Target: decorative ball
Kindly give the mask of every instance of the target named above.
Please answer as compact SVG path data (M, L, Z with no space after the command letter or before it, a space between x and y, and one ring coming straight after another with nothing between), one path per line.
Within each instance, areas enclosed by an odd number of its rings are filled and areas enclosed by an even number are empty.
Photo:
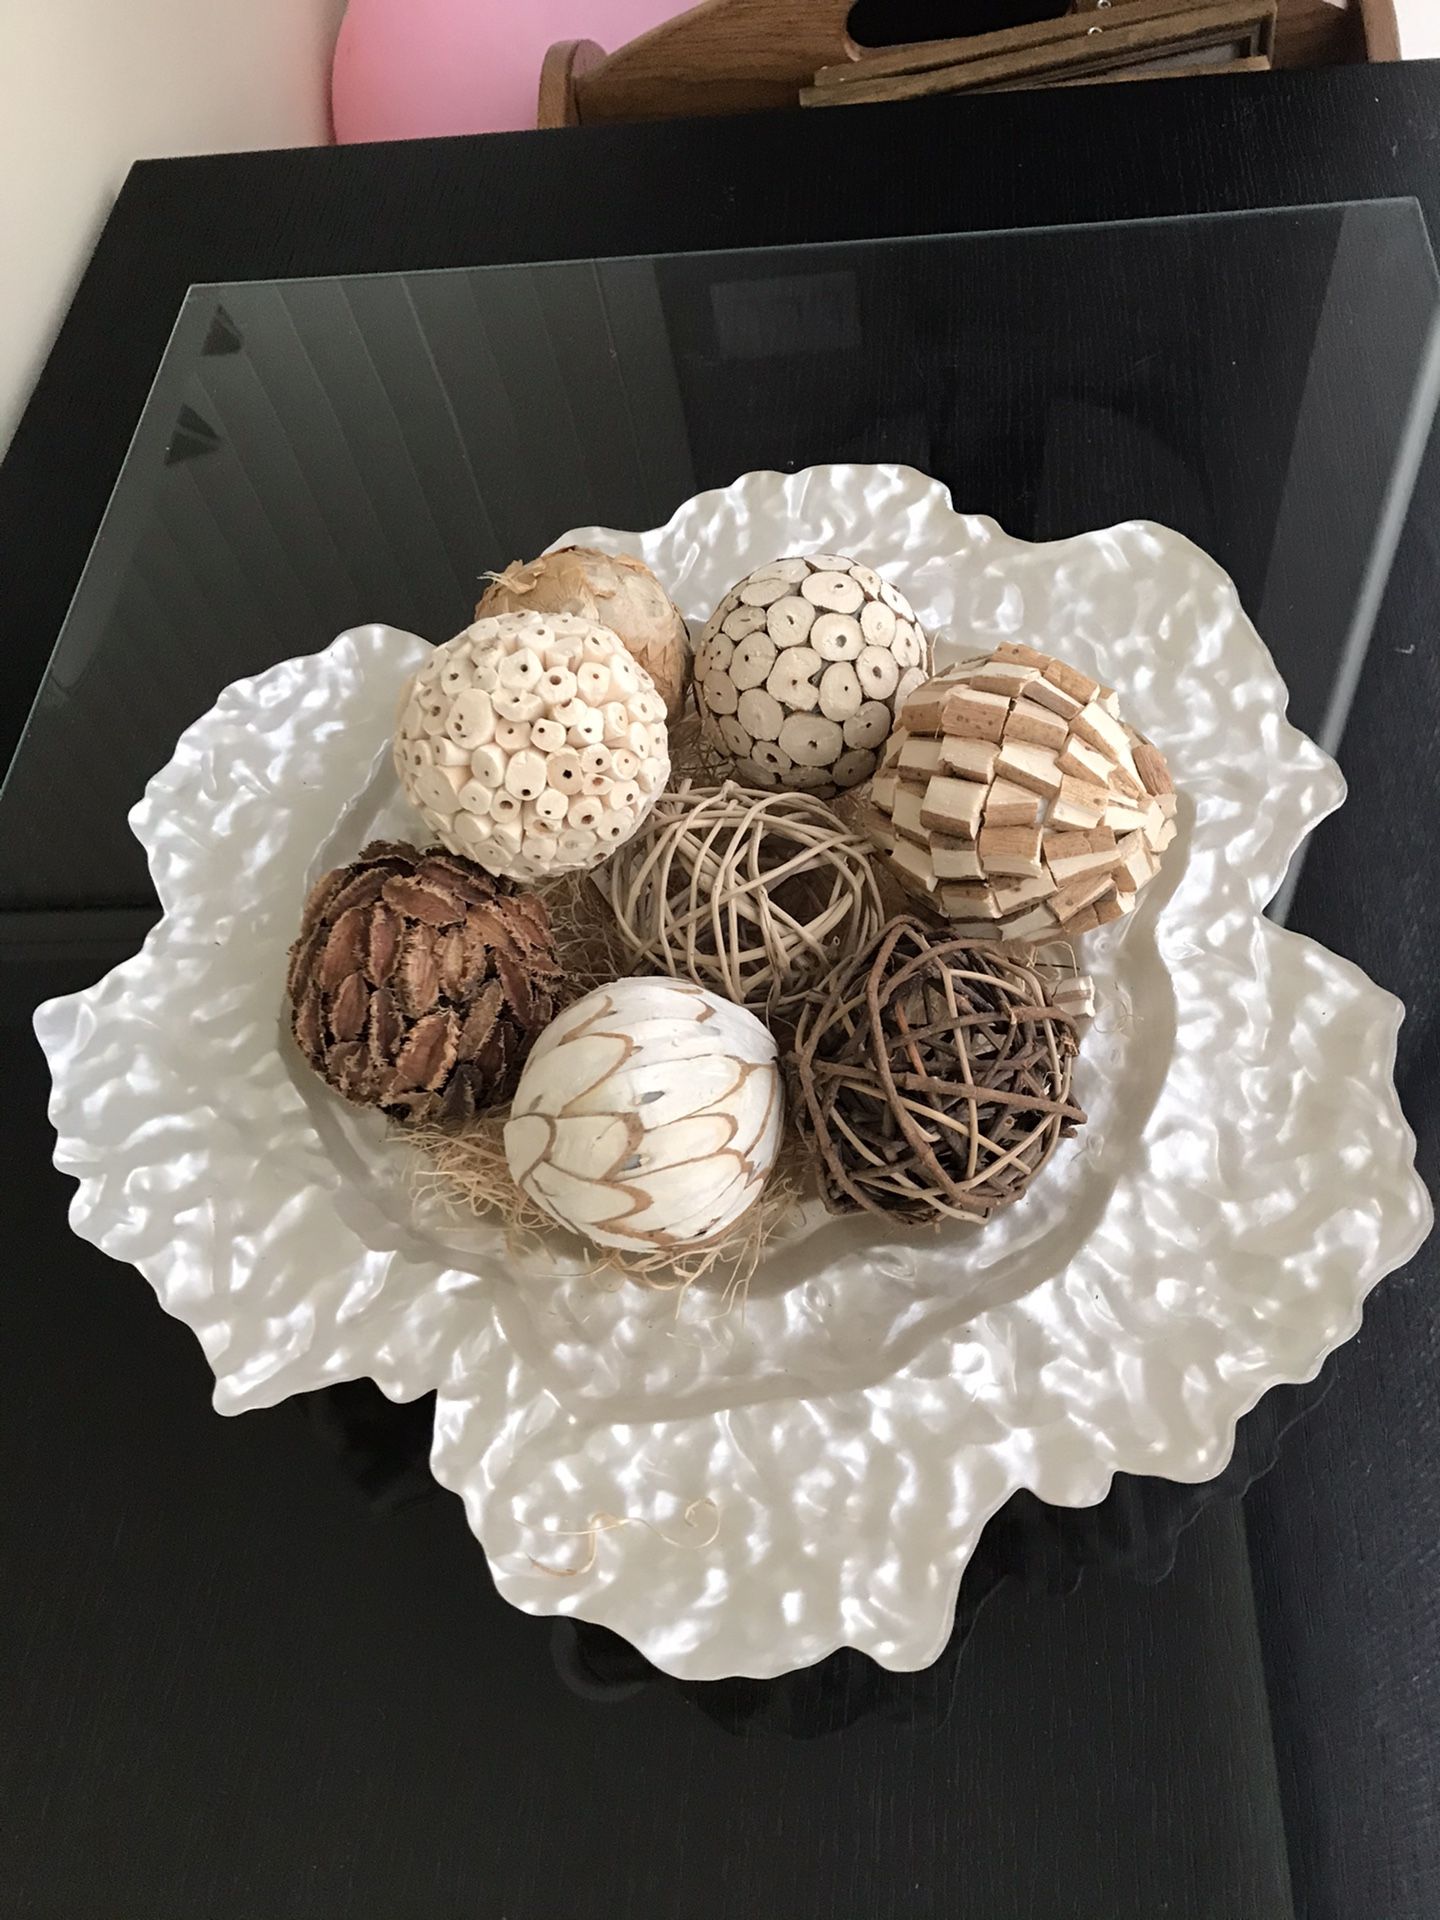
M619 930L636 961L713 989L730 1000L782 1016L844 956L870 939L884 919L870 848L844 827L824 801L804 793L764 793L728 783L718 788L668 792L608 868L604 879Z
M1075 1017L1053 1002L1045 976L997 946L972 946L904 917L892 921L867 948L841 967L801 1013L792 1062L795 1129L818 1160L826 1205L835 1213L869 1211L919 1223L955 1218L983 1221L1018 1198L1063 1138L1085 1121L1071 1097L1071 1073L1079 1045Z
M294 1037L304 1057L334 1090L356 1104L378 1107L397 1118L458 1126L511 1093L528 1047L551 1019L559 974L545 908L535 895L513 891L474 865L443 850L375 841L352 863L328 873L312 889L290 957L287 983Z
M673 723L682 711L689 669L689 638L684 619L652 570L630 554L611 555L582 546L555 550L526 565L515 562L487 588L476 609L476 618L532 610L543 614L570 613L610 628L650 675Z
M705 736L734 760L736 777L749 787L794 789L828 795L871 778L900 704L928 672L929 644L906 598L870 568L846 558L822 554L776 561L750 575L728 593L704 630L695 659L695 688Z
M873 833L902 881L969 937L1034 942L1081 933L1130 913L1175 834L1176 795L1162 754L1120 719L1117 696L1076 669L1026 646L1007 643L928 682L907 699L870 794L879 818Z
M703 1245L727 1233L758 1198L776 1158L782 1132L783 1096L773 1037L752 1013L688 982L633 977L600 988L566 1009L539 1038L522 1075L504 1135L508 1164L517 1185L558 1222L604 1246L639 1252Z
M608 628L574 615L525 612L485 618L436 651L405 688L395 742L395 762L404 791L445 846L495 873L526 880L595 865L632 834L669 778L666 709L651 679Z

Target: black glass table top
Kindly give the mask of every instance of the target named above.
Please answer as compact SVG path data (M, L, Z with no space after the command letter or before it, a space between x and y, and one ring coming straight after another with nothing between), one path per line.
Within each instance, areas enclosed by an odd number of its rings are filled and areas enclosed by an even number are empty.
M1287 1643L1326 1602L1322 1582L1255 1617L1278 1539L1321 1532L1306 1463L1273 1506L1231 1498L1271 1465L1286 1428L1326 1385L1266 1396L1218 1488L1124 1480L1098 1509L1058 1514L1020 1496L991 1523L962 1590L956 1639L928 1674L895 1677L845 1654L789 1681L682 1688L601 1632L522 1616L498 1600L460 1509L424 1471L428 1407L390 1408L363 1382L226 1424L207 1411L208 1368L138 1279L64 1233L69 1184L48 1169L40 1060L22 1047L15 1104L5 1115L10 1244L36 1253L8 1292L7 1469L34 1497L9 1570L19 1595L14 1730L0 1745L0 1807L15 1805L0 1912L466 1915L685 1920L769 1914L1003 1920L1294 1920L1295 1781L1330 1725L1306 1713L1286 1746L1272 1727L1276 1695L1315 1680ZM1371 637L1435 410L1440 283L1416 202L1373 198L1278 210L921 238L196 286L186 300L0 797L0 915L11 927L142 923L154 900L125 816L188 724L233 680L374 619L443 640L467 622L484 574L586 523L641 529L747 469L850 460L909 462L1018 536L1040 540L1141 516L1186 532L1226 567L1292 689L1292 716L1339 756L1356 783L1330 854L1316 849L1293 918L1385 977L1376 951L1423 940L1423 922L1359 915L1335 874L1354 871L1396 798L1383 737L1401 651L1431 649L1422 625ZM1372 1396L1360 1446L1391 1462L1401 1452ZM1366 1559L1347 1534L1329 1568L1337 1583ZM366 188L368 155L332 157Z
M638 529L661 523L689 496L755 468L847 461L902 461L944 480L961 510L989 513L1014 535L1042 541L1138 516L1171 524L1221 560L1289 681L1296 723L1337 746L1436 396L1431 342L1440 290L1422 215L1410 200L909 240L194 288L186 301L0 800L0 907L143 906L150 897L142 859L124 818L183 730L229 682L374 619L442 641L468 622L484 575L586 523Z

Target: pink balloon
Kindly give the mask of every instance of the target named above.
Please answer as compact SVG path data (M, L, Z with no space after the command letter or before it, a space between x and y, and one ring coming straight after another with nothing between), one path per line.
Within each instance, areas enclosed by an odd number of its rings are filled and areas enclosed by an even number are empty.
M529 128L534 127L540 70L546 49L558 40L590 38L610 50L684 9L683 0L351 0L337 40L332 83L332 106L337 141L356 142Z

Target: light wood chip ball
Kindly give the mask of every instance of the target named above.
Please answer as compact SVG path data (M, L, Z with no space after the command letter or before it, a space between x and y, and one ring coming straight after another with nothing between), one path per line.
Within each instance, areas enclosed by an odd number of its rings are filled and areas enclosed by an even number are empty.
M842 958L870 940L884 919L870 845L843 825L824 801L804 793L765 793L726 783L722 787L668 792L603 873L621 937L638 964L647 963L672 977L688 979L776 1019L785 1016Z
M578 616L527 611L484 618L435 652L404 688L393 754L403 791L444 846L496 874L528 880L595 865L633 833L670 777L664 703L649 676L610 629Z
M717 608L699 640L694 667L696 698L706 738L734 762L735 777L747 786L812 792L826 797L871 778L900 704L928 674L930 645L906 597L867 566L846 557L817 554L772 561L735 586Z
M871 790L874 835L903 884L949 920L957 933L979 939L1033 943L1085 932L1129 914L1175 835L1176 794L1162 754L1120 718L1118 696L1078 670L1025 645L1007 643L924 684L906 701Z

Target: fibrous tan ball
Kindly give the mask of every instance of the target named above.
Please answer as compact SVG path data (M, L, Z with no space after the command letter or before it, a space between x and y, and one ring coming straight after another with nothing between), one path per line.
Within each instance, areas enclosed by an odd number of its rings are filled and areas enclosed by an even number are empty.
M919 1223L958 1218L982 1221L1020 1196L1060 1142L1085 1120L1070 1091L1079 1035L1074 1015L1057 1004L1051 982L1022 958L992 945L969 945L910 918L899 918L841 967L801 1013L792 1056L793 1120L801 1141L818 1161L826 1205L835 1213L866 1211Z
M294 1038L307 1061L336 1091L355 1104L378 1107L397 1118L459 1126L510 1093L531 1043L553 1016L560 973L543 904L437 847L424 852L404 844L374 842L351 864L328 873L312 889L290 957L287 985Z
M870 794L879 818L874 833L902 882L971 938L1035 942L1084 932L1129 914L1175 835L1176 795L1162 754L1120 718L1117 696L1083 673L1027 646L1007 643L924 684L906 701Z
M524 880L594 866L632 833L670 777L664 704L648 674L609 629L576 615L529 612L488 617L436 651L403 692L393 755L403 790L444 845L493 872Z
M794 789L828 795L870 779L893 725L897 707L927 675L929 644L906 597L872 570L846 557L818 554L774 561L741 581L722 601L704 631L695 658L695 693L706 737L735 762L735 777L749 787Z
M546 614L569 613L612 629L632 656L647 670L664 702L671 723L682 711L689 670L689 639L685 621L653 571L640 560L627 554L612 555L581 546L554 550L529 563L513 562L487 589L476 607L476 618L530 610Z

